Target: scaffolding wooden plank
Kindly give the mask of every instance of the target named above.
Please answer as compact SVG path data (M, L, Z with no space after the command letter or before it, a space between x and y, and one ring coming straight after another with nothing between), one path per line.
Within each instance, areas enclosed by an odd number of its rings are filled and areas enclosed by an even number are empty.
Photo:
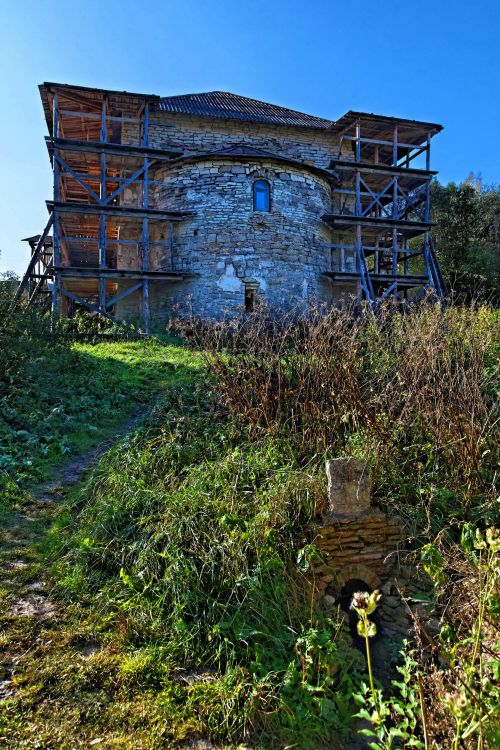
M139 269L135 270L131 269L108 269L96 267L70 267L58 266L57 270L63 278L81 278L96 279L101 275L109 279L140 279L147 278L151 280L164 281L178 281L197 276L193 273L169 272L150 270L144 271Z
M100 153L104 151L109 154L113 154L121 156L127 155L131 156L140 157L149 156L157 160L171 160L182 156L182 152L173 150L157 149L149 147L144 147L118 143L103 143L97 140L93 141L59 138L47 136L45 138L47 145L52 150L55 145L61 150L80 151L94 153Z
M156 219L163 219L168 221L177 222L194 216L194 212L182 211L167 211L160 209L150 208L146 209L142 208L116 206L80 203L71 203L47 201L47 207L51 210L57 210L58 213L64 213L88 215L98 215L102 212L112 216L126 216L136 218L142 218L146 217Z

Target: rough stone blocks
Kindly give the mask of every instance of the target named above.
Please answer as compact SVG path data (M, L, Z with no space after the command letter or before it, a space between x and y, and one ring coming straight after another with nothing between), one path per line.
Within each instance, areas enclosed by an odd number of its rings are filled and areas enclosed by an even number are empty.
M371 485L369 471L366 461L352 457L344 457L327 461L326 468L328 483L328 494L329 512L336 515L345 516L355 516L370 508L371 500Z

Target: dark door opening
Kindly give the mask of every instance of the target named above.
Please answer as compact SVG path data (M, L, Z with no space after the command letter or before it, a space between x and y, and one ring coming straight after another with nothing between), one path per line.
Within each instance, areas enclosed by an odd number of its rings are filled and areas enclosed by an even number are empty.
M255 307L255 302L256 290L254 286L245 285L245 312L249 313L254 311Z

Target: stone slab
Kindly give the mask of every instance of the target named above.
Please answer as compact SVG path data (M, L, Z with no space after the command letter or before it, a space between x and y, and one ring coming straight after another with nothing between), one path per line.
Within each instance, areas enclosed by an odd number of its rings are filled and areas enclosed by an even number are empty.
M371 500L371 484L369 470L366 461L352 457L344 457L326 461L326 469L328 484L328 504L330 513L342 516L357 516L370 508Z

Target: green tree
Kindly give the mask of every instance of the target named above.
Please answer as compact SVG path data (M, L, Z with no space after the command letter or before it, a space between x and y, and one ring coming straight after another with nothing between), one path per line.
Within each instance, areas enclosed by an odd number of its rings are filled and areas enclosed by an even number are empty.
M500 298L500 186L484 187L480 179L472 175L459 185L452 183L444 186L435 181L432 186L432 220L435 224L433 232L438 254L446 280L455 296L461 301L468 301L479 298L487 298L497 303Z

